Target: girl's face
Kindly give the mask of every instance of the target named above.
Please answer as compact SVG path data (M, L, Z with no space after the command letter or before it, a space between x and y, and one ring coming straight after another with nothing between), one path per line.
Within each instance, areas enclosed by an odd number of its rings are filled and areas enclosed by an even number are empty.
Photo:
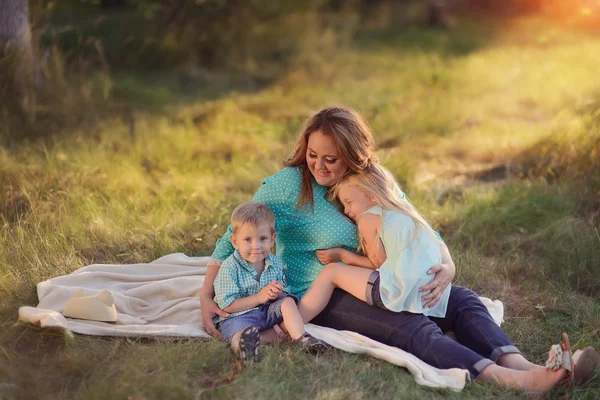
M364 211L376 204L375 199L355 186L346 183L342 183L339 188L338 197L344 208L344 213L355 222L358 222Z
M324 134L320 131L315 131L310 134L308 141L306 156L306 160L309 170L315 179L317 183L323 186L332 186L342 178L348 169L347 164L341 159L334 141L332 137Z

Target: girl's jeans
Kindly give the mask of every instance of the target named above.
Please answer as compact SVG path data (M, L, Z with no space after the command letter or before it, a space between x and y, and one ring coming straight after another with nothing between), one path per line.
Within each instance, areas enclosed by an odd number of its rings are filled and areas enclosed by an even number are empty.
M421 314L415 314L406 312L396 313L372 306L339 289L335 290L330 301L324 311L310 322L340 330L348 330L356 332L388 345L397 347L414 355L430 365L440 369L459 368L469 370L471 379L475 379L483 369L493 363L503 354L520 352L512 343L503 331L494 321L486 308L472 290L458 286L452 286L447 311L445 318L429 318ZM443 333L454 330L457 341L452 340Z

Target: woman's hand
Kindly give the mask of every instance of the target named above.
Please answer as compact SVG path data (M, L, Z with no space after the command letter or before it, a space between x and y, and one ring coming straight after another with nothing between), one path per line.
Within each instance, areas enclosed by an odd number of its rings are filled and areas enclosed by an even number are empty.
M454 264L448 264L442 263L430 268L427 273L430 274L435 274L434 278L430 283L419 288L419 291L422 292L431 290L428 294L422 297L423 304L424 308L430 308L436 305L439 301L443 292L453 279L455 274Z
M220 332L216 328L213 322L213 318L217 315L224 318L228 318L230 314L220 309L211 297L201 296L201 303L202 321L204 328L209 335L216 337L221 337Z
M341 248L329 248L331 249L316 250L316 254L318 259L323 265L327 265L327 264L341 261L341 255L344 250Z

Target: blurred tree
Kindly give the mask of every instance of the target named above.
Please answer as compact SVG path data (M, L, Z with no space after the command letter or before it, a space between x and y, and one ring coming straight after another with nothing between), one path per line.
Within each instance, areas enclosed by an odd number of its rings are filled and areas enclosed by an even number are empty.
M428 23L432 26L447 28L448 26L448 18L447 14L446 5L443 0L430 0L428 8Z
M19 105L22 110L26 112L32 108L34 99L33 90L41 87L41 73L35 64L31 31L29 20L29 5L28 0L0 0L0 56L1 60L0 67L0 98L4 102Z

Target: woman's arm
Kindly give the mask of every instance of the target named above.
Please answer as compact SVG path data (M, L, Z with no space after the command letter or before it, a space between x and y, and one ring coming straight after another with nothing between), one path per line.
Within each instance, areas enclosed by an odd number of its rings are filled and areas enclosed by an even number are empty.
M213 299L214 297L214 286L213 288L214 281L220 267L220 265L208 265L200 296L202 319L204 329L211 335L217 337L221 336L213 322L213 318L217 315L224 318L230 317L228 313L220 309Z
M435 274L434 278L430 283L419 288L420 292L432 290L431 292L421 298L424 303L424 307L428 308L432 307L439 302L441 295L446 288L453 280L456 272L456 269L448 249L446 245L440 245L440 249L442 257L442 263L435 266L429 269L428 274Z

